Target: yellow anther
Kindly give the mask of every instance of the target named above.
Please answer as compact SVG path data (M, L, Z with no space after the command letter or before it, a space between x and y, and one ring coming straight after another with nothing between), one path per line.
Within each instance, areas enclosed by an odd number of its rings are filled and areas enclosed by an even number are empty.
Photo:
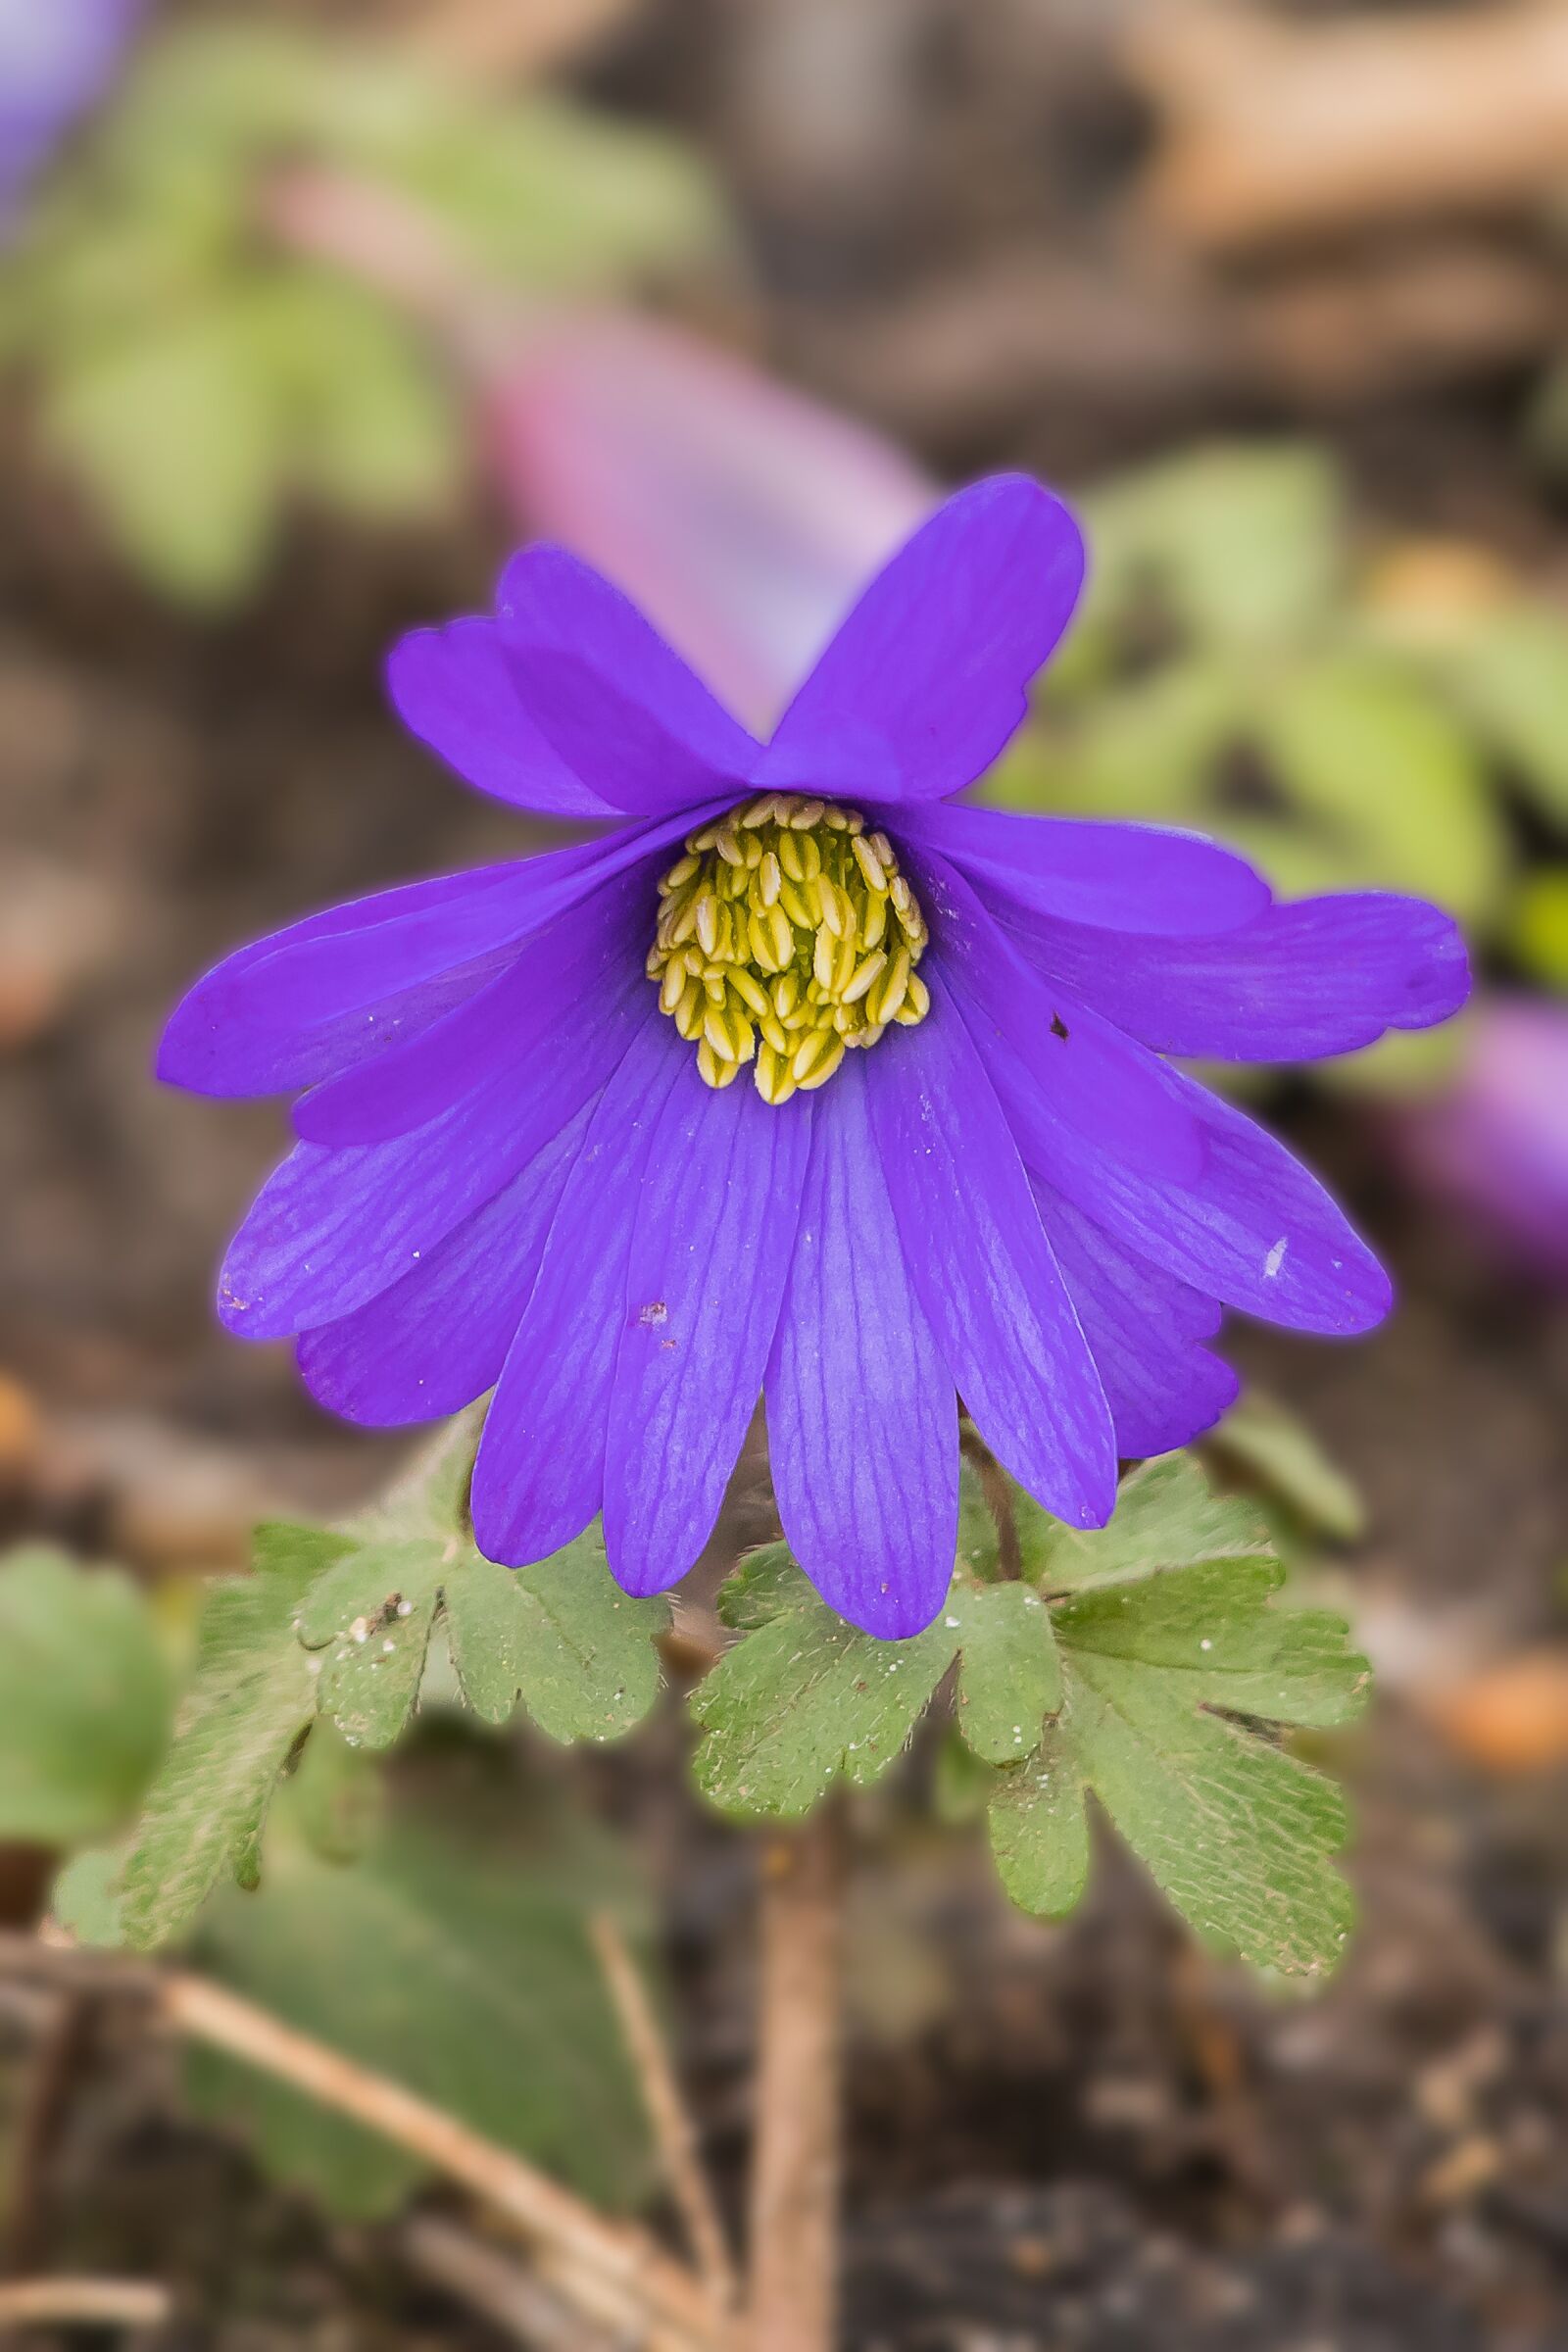
M888 890L888 874L872 842L861 836L852 838L851 847L857 863L869 889L880 895Z
M929 993L914 973L927 940L925 920L886 833L866 833L861 815L814 798L777 793L760 795L693 833L661 882L654 939L645 966L663 1011L696 1051L699 1073L714 1089L730 1085L749 1062L759 1094L772 1106L826 1085L848 1050L875 1046L891 1024L913 1025L930 1010Z
M846 1050L846 1040L836 1035L831 1037L825 1054L807 1077L796 1080L802 1091L815 1091L824 1085L833 1076L842 1060Z
M880 951L866 956L856 968L848 985L843 992L843 1002L848 1004L855 1004L869 992L887 963L887 956Z

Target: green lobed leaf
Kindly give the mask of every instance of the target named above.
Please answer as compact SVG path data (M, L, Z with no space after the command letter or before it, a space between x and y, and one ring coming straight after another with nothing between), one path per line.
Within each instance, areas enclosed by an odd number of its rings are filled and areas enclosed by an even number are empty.
M274 1523L257 1531L255 1573L212 1587L201 1624L194 1680L178 1710L172 1745L148 1795L122 1880L123 1931L132 1946L146 1950L182 1933L225 1871L253 1881L259 1838L275 1785L294 1743L316 1713L316 1678L295 1634L296 1616L314 1580L341 1557L347 1539L315 1528Z
M0 1837L59 1846L82 1844L107 1835L131 1813L157 1765L168 1736L172 1700L171 1680L143 1592L119 1570L84 1569L57 1550L29 1544L0 1560Z
M693 1693L690 1711L705 1733L692 1761L698 1786L713 1804L729 1813L790 1818L808 1814L837 1777L862 1787L877 1779L897 1757L955 1653L955 1637L941 1622L909 1642L885 1642L852 1629L819 1599L780 1543L753 1556L726 1589L722 1608L727 1623L751 1630L721 1657Z
M455 1538L449 1547L434 1538L401 1542L374 1541L352 1545L312 1585L296 1619L299 1638L308 1649L317 1651L318 1702L351 1743L384 1749L402 1733L416 1701L440 1592L459 1548Z
M1027 1911L1049 1917L1063 1917L1079 1903L1087 1886L1091 1858L1084 1777L1069 1740L1054 1726L1048 1728L1037 1751L1024 1765L1003 1776L990 1797L989 1824L992 1849L1004 1887L1013 1901Z
M1114 1516L1103 1530L1080 1531L1064 1526L1021 1491L1014 1497L1025 1575L1047 1590L1076 1592L1105 1582L1218 1558L1268 1554L1269 1533L1254 1504L1213 1492L1198 1463L1187 1453L1176 1453L1143 1463L1120 1483Z
M951 1590L941 1623L961 1650L956 1694L958 1727L965 1741L983 1760L999 1764L1015 1760L1036 1740L1042 1720L1060 1706L1062 1693L1060 1665L1049 1611L1039 1593L1026 1584L1016 1583L974 1587L959 1579Z
M470 1550L446 1586L446 1624L453 1661L465 1696L479 1715L496 1724L510 1717L519 1694L533 1722L557 1741L620 1739L644 1717L658 1695L661 1678L655 1640L667 1616L663 1601L635 1599L621 1592L610 1575L601 1532L596 1526L545 1562L517 1572L501 1567Z
M1092 1788L1128 1843L1199 1935L1261 1967L1294 1974L1322 1974L1339 1961L1352 1914L1351 1896L1332 1863L1348 1828L1345 1800L1333 1783L1248 1725L1338 1726L1364 1704L1370 1670L1348 1646L1345 1622L1327 1612L1272 1606L1284 1575L1247 1506L1210 1496L1190 1462L1149 1464L1123 1488L1134 1508L1098 1536L1065 1536L1045 1570L1061 1583L1087 1550L1091 1564L1053 1613L1062 1671L1062 1705L1035 1754L1008 1774L991 1802L992 1842L1006 1888L1025 1907L1054 1914L1071 1906L1083 1885L1088 1853L1083 1792Z
M320 1859L300 1837L294 1792L279 1808L265 1886L254 1896L222 1895L204 1914L191 1961L289 2024L433 2101L466 2125L546 2168L603 2206L624 2209L647 2192L651 2170L645 2114L586 1930L589 1911L606 1906L639 1926L642 1897L622 1853L589 1823L532 1813L520 1827L514 1802L466 1800L439 1817L401 1810L385 1820L353 1869ZM366 2220L393 2212L423 2176L417 2160L236 2061L203 2052L187 2078L197 2106L243 2132L272 2176L310 2191L337 2215Z

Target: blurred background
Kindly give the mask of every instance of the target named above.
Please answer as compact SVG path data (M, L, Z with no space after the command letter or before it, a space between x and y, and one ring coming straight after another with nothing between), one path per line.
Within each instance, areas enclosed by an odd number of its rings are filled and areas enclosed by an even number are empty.
M853 1935L848 2341L859 2348L1277 2351L1568 2346L1568 4L1555 0L0 0L0 1922L13 1936L40 1917L61 1861L115 1835L159 1758L205 1572L241 1565L259 1513L347 1508L383 1481L402 1448L318 1418L281 1352L227 1342L210 1314L212 1269L285 1131L275 1106L201 1104L155 1089L148 1058L167 1006L219 953L288 918L396 880L517 854L518 819L459 787L390 721L378 668L402 627L484 605L504 552L533 533L564 539L626 586L751 720L763 724L862 577L954 480L1019 465L1083 502L1096 558L1093 593L1027 730L984 788L1008 804L1198 823L1242 845L1291 893L1380 885L1431 895L1466 921L1481 981L1462 1023L1308 1072L1260 1074L1249 1095L1336 1183L1397 1269L1403 1306L1384 1335L1348 1349L1235 1333L1253 1390L1207 1450L1268 1507L1300 1587L1344 1604L1379 1670L1381 1704L1327 1759L1354 1788L1364 1927L1340 1981L1308 2002L1200 1959L1129 1863L1106 1851L1083 1913L1052 1930L1008 1913L976 1838L896 1789L864 1809ZM723 2194L739 2198L751 2044L750 1860L680 1796L675 1722L587 1761L461 1728L431 1688L419 1736L374 1786L301 1792L260 1895L221 1898L200 1928L198 1964L626 2210L648 2203L653 2176L609 2013L584 1976L583 1906L612 1898L648 1949ZM545 2342L483 2286L412 2165L253 2077L183 2061L113 1999L9 1982L0 1945L0 2271L128 2274L154 2299L92 2340L255 2352ZM333 1864L344 1803L376 1815L355 1870ZM714 1556L756 1533L744 1485Z

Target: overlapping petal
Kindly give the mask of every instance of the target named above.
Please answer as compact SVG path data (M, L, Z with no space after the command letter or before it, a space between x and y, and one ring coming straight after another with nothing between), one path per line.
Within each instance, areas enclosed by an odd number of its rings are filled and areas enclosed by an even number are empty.
M404 886L307 919L227 957L196 983L172 1016L160 1048L157 1073L169 1083L221 1095L268 1094L312 1085L418 1035L501 971L520 942L584 900L597 886L665 848L708 812L690 809L671 821L627 827L608 838L440 880Z
M576 1536L603 1507L610 1400L627 1301L627 1270L648 1150L662 1112L688 1059L668 1024L653 1011L613 1075L592 1116L545 1243L537 1279L506 1359L475 1461L471 1502L475 1539L490 1558L520 1566L547 1556Z
M531 1292L550 1226L593 1110L590 1103L577 1114L509 1185L426 1254L413 1270L345 1318L302 1334L297 1354L301 1376L318 1402L348 1419L371 1426L397 1426L457 1413L495 1384Z
M1171 829L1114 821L1037 817L981 808L955 807L930 809L901 808L892 821L901 837L946 856L997 906L1115 931L1162 936L1189 936L1227 931L1259 915L1271 901L1267 884L1240 856L1203 837Z
M597 1005L605 1034L600 1051L608 1053L615 1037L627 1038L647 1004L647 982L636 951L640 924L654 899L653 874L642 862L595 888L572 910L523 942L500 975L413 1040L357 1066L304 1097L294 1111L296 1130L306 1140L340 1147L378 1142L422 1126L484 1083L493 1070L510 1063L547 1077L575 1047L562 1023L562 1006Z
M1016 1056L981 1038L985 1060L1030 1171L1064 1194L1115 1242L1214 1298L1266 1320L1324 1335L1349 1335L1375 1328L1393 1303L1388 1276L1322 1186L1265 1130L1184 1076L1169 1074L1204 1130L1205 1160L1200 1177L1187 1184L1132 1169L1105 1151L1092 1164L1084 1151L1062 1153L1059 1135L1043 1117L1034 1084Z
M1240 1386L1235 1372L1201 1343L1218 1329L1220 1308L1148 1262L1115 1246L1100 1227L1049 1188L1036 1184L1036 1202L1095 1358L1114 1423L1118 1451L1128 1457L1158 1454L1187 1444L1212 1426L1234 1400Z
M231 1245L220 1278L219 1312L226 1327L247 1339L276 1339L342 1318L400 1279L515 1176L610 1077L627 1047L625 998L618 1006L594 1001L560 1006L548 1059L500 1058L460 1101L413 1131L384 1141L339 1149L302 1142L267 1182ZM636 1006L632 1026L645 1017Z
M746 1083L717 1094L703 1083L690 1052L675 1043L679 1073L658 1119L644 1167L628 1261L612 1391L605 1473L604 1519L607 1552L618 1582L637 1594L662 1590L686 1572L708 1541L760 1395L787 1277L816 1104L807 1096L775 1111Z
M1270 907L1251 922L1219 936L1172 939L1114 936L1038 916L1016 926L1024 951L1041 970L1068 984L1118 1025L1163 1053L1240 1061L1305 1060L1362 1049L1391 1029L1422 1029L1450 1018L1469 995L1469 967L1462 937L1453 919L1424 901L1369 892L1318 898Z
M1057 1514L1077 1527L1104 1524L1114 1503L1116 1457L1110 1416L1094 1362L1044 1232L1018 1152L986 1069L938 975L932 976L933 1016L898 1039L895 1051L867 1054L867 1082L872 1122L910 1277L958 1393L986 1441L1009 1472Z
M1085 562L1082 537L1069 511L1039 484L1022 475L1001 475L957 493L921 526L863 592L788 708L758 772L762 786L880 802L940 800L970 785L1002 751L1026 714L1026 689L1064 632L1081 589Z
M918 862L921 902L936 936L944 969L965 1003L971 1026L1004 1048L1026 1069L1033 1088L1034 1116L1042 1129L1055 1130L1054 1156L1057 1164L1086 1148L1091 1168L1108 1152L1128 1166L1187 1182L1199 1175L1204 1156L1202 1131L1163 1062L1089 1007L1072 990L1043 979L990 915L967 881L944 859L928 856Z
M623 594L588 565L560 548L541 546L526 550L509 564L498 589L498 612L511 670L529 717L569 770L618 808L657 813L706 799L718 788L743 786L758 764L760 749Z
M885 1639L905 1638L921 1630L941 1607L951 1580L956 1540L958 1461L954 1385L910 1281L869 1114L866 1054L849 1056L816 1119L785 1298L765 1383L770 1468L784 1534L824 1598L851 1621Z

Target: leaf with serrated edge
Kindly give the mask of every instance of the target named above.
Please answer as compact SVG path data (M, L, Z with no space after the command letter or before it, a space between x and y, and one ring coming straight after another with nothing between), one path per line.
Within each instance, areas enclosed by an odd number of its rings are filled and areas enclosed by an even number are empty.
M448 1548L432 1538L412 1542L364 1544L349 1551L314 1585L299 1616L299 1637L306 1647L318 1651L318 1703L351 1743L383 1748L402 1732L416 1699L440 1590L449 1567Z
M254 1854L275 1782L295 1741L316 1711L316 1678L295 1635L295 1619L311 1583L346 1549L346 1540L318 1529L273 1524L257 1531L255 1574L221 1582L211 1591L202 1620L194 1681L178 1712L172 1744L150 1792L122 1878L122 1920L126 1941L143 1950L170 1939L187 1926L224 1870L242 1868Z
M1226 1718L1242 1716L1308 1726L1344 1723L1363 1704L1368 1682L1366 1663L1347 1649L1345 1624L1324 1612L1279 1610L1270 1605L1284 1573L1270 1556L1238 1552L1085 1590L1053 1612L1063 1667L1064 1706L1039 1756L1024 1764L993 1802L993 1840L1008 1890L1028 1907L1054 1910L1072 1874L1060 1858L1066 1773L1094 1788L1121 1835L1200 1936L1263 1967L1293 1974L1322 1974L1338 1963L1353 1913L1349 1891L1331 1862L1347 1835L1348 1811L1339 1789L1311 1767Z
M961 1647L957 1691L957 1723L963 1738L979 1756L994 1764L1011 1762L1028 1753L1038 1739L1043 1719L1061 1705L1060 1668L1049 1611L1040 1595L1029 1586L1015 1583L974 1588L960 1577L952 1589L941 1624Z
M790 1818L808 1813L838 1775L860 1787L874 1781L896 1759L953 1655L956 1638L941 1622L906 1642L881 1642L849 1626L817 1598L781 1544L754 1557L730 1593L729 1622L738 1607L755 1629L722 1657L692 1695L692 1714L706 1732L692 1762L698 1785L712 1803L728 1812Z
M1203 1560L1271 1552L1269 1534L1254 1506L1237 1498L1212 1493L1200 1469L1187 1454L1175 1454L1145 1463L1121 1482L1113 1517L1103 1529L1084 1532L1067 1528L1020 1492L1014 1494L1024 1574L1048 1592L1073 1592L1095 1584Z
M550 1737L563 1742L622 1738L649 1711L661 1684L654 1637L665 1619L663 1603L626 1596L609 1575L601 1533L595 1527L545 1562L514 1572L470 1551L446 1582L446 1624L455 1668L467 1702L488 1722L505 1722L520 1695L532 1720Z

